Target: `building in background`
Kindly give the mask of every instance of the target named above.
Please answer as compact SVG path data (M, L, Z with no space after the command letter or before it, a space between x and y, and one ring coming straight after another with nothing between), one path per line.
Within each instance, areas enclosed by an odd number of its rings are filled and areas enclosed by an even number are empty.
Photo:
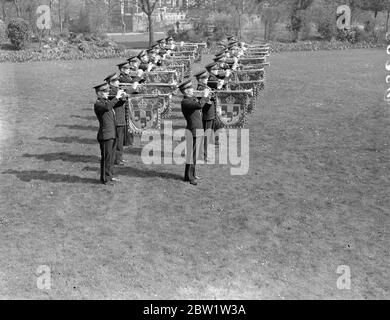
M126 32L146 32L148 27L148 22L146 14L142 10L139 3L139 0L120 0L122 5L113 9L111 16L111 24L115 30L111 31L123 31L123 24L124 22ZM188 7L194 4L197 0L158 0L157 5L153 13L153 18L155 25L155 30L166 31L169 29L177 28L177 22L185 24Z

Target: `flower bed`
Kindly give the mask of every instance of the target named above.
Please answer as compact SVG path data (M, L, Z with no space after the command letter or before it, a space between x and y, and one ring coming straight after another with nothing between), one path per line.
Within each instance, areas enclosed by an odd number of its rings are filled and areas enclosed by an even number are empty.
M269 41L270 47L270 52L278 52L301 51L308 51L331 50L359 49L370 48L386 48L386 44L384 43L364 42L352 43L333 40L331 41L301 41L294 43L287 43L281 42ZM221 50L218 47L214 45L208 49L208 53L213 54Z
M0 50L0 62L17 62L38 61L61 60L76 60L93 59L116 58L122 57L126 58L133 54L137 53L133 50L110 46L106 47L86 42L81 42L77 44L60 43L56 46L39 49L13 50ZM385 48L386 44L382 43L364 42L353 43L337 41L303 41L292 43L274 42L270 42L270 52L276 52L299 51L338 50L370 48ZM207 53L214 53L220 50L215 46L207 49Z
M24 50L16 51L4 50L0 50L0 62L17 62L38 61L61 60L77 60L92 59L115 58L122 57L127 58L135 52L132 50L123 50L119 51L111 48L83 52L74 48L69 48L65 50L57 48L45 50Z
M66 38L54 37L45 40L39 48L38 42L31 43L30 48L23 50L14 50L10 44L3 44L2 49L0 49L0 62L16 62L37 61L60 60L74 60L95 59L127 57L135 53L134 50L128 50L114 42L107 39L104 39L93 36L83 36L82 34Z
M386 46L384 43L362 42L355 43L336 41L302 41L294 43L288 43L274 42L270 42L270 51L273 52L298 51L307 51L330 50L339 50L352 49L375 48L383 48Z

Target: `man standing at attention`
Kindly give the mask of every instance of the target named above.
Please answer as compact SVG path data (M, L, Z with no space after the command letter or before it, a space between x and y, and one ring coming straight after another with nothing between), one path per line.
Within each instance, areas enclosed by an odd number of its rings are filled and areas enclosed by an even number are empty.
M194 90L192 86L191 79L187 79L178 86L183 95L183 99L181 103L181 110L187 122L186 131L186 163L184 181L189 181L193 185L197 185L197 178L195 170L197 155L197 150L200 150L200 146L203 136L203 127L201 110L208 101L209 103L209 97L210 91L207 87L203 92L203 96L200 101L194 96Z
M126 97L124 96L113 106L116 117L116 129L117 133L116 146L116 150L114 160L114 165L124 166L124 163L128 161L123 159L123 150L126 131ZM119 80L118 76L114 73L105 78L104 81L106 81L110 88L109 95L109 99L115 98L117 93L119 89Z
M212 137L213 130L214 126L215 114L215 99L210 97L210 102L205 104L202 110L202 116L203 128L205 132L204 141L204 156L206 162L211 160L208 154L208 145ZM211 89L207 86L209 75L206 70L203 70L194 75L198 82L197 91L203 91L206 89Z
M109 91L109 87L107 83L105 83L94 87L97 96L97 100L94 105L94 110L99 122L99 130L97 135L97 139L100 145L101 152L100 179L101 183L105 184L109 184L115 181L120 181L113 177L114 173L113 168L114 164L116 136L116 123L115 112L113 108L124 94L124 90L118 90L115 96L112 100L108 100Z

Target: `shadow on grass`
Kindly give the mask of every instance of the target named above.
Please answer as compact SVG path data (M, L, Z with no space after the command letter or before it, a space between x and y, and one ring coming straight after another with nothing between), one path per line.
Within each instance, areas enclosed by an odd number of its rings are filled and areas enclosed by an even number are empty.
M186 127L186 125L173 125L172 127L172 131L173 130L185 129Z
M162 172L151 170L144 170L136 168L130 167L115 167L115 174L131 177L148 178L154 178L159 177L159 178L175 180L183 181L183 176L172 173ZM100 169L97 167L86 167L81 170L85 171L89 171L96 172Z
M98 141L95 139L82 138L75 136L71 136L69 137L56 137L52 138L46 137L40 137L39 140L47 140L60 143L66 143L70 144L74 143L87 144L98 144Z
M143 148L141 147L135 147L131 146L129 147L125 147L124 152L125 154L129 154L139 156L141 156L141 153Z
M143 148L144 147L127 147L123 150L125 154L129 154L137 156L141 156ZM163 158L173 158L173 152L166 152L159 150L155 150L159 153L157 154ZM152 151L150 151L149 154L151 157L153 156Z
M71 118L74 118L86 120L94 120L98 121L97 120L96 116L83 116L75 115L71 115Z
M98 127L94 126L90 126L76 125L57 125L54 127L59 127L66 128L74 130L80 130L93 131L97 132L98 131Z
M47 171L30 170L22 171L11 170L8 170L1 173L4 174L11 174L16 176L20 180L26 182L31 182L31 180L39 180L56 183L62 182L67 183L75 183L94 184L98 184L100 183L98 179L84 178L77 176L58 174L54 173L50 173Z
M87 163L98 163L100 162L100 158L96 156L86 155L82 155L72 154L64 152L63 152L58 153L36 154L23 154L23 157L30 158L35 158L41 160L47 161L47 162L60 160L68 162L73 162L78 163L76 162Z

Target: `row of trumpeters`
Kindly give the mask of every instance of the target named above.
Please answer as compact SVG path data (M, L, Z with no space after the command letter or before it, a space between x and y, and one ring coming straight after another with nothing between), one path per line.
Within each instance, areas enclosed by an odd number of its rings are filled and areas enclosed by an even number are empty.
M161 119L170 119L172 112L172 96L178 94L177 86L183 79L191 76L193 64L201 60L203 51L207 44L199 44L182 43L181 46L177 46L172 56L165 61L167 69L144 73L145 83L143 93L138 95L130 95L128 101L130 113L129 122L130 131L135 134L141 134L146 130L161 131ZM215 90L216 118L222 128L241 128L245 126L248 115L254 111L259 100L259 95L265 86L266 76L265 67L270 66L266 59L269 55L269 44L262 44L255 46L250 46L244 56L239 59L240 70L233 71L229 82L223 90Z

